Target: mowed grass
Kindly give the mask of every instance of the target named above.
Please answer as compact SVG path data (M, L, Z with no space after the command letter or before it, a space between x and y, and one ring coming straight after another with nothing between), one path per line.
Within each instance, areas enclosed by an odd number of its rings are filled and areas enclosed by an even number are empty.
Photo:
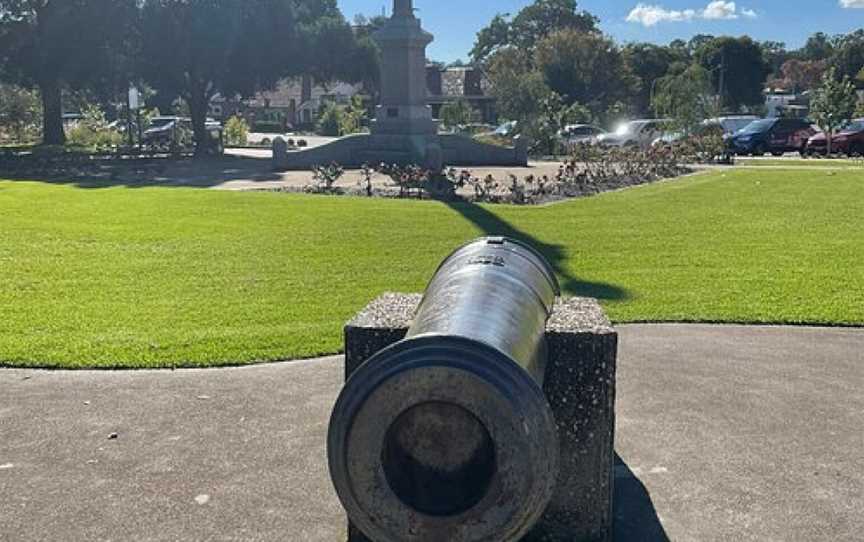
M801 167L820 168L864 168L864 160L860 159L826 158L810 158L806 159L792 158L765 158L761 159L745 158L738 157L735 161L736 165L747 166L768 167L766 166L776 167L781 166L785 168Z
M421 291L441 260L460 243L486 233L517 235L536 243L553 261L569 294L599 296L614 321L692 321L855 325L864 323L864 175L858 172L824 172L731 170L695 176L540 208L458 205L429 202L322 197L265 193L236 193L184 188L81 188L32 182L0 182L0 361L1 365L79 368L215 366L307 357L340 351L342 324L374 297L385 291Z

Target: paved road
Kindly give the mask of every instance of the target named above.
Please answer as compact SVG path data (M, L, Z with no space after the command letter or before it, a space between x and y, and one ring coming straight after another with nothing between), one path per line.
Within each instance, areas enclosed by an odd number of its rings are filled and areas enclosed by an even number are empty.
M343 535L343 520L328 480L324 456L324 440L328 414L339 388L340 358L224 370L188 370L172 372L55 372L0 370L0 541L117 541L282 540L303 542L336 541ZM626 464L617 468L616 540L745 541L749 540L818 541L860 540L864 521L864 330L765 328L660 325L621 327L616 450Z

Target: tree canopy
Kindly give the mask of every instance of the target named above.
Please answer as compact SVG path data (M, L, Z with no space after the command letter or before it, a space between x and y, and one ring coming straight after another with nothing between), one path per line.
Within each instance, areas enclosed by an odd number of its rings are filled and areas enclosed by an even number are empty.
M136 0L0 0L0 47L5 78L23 85L39 88L43 107L43 139L46 144L61 144L66 141L62 121L62 91L64 87L76 89L87 88L109 91L115 87L124 49L124 44L131 32L136 12Z
M624 46L623 53L625 62L631 72L639 81L639 86L633 97L634 109L646 115L651 107L652 95L658 81L669 73L671 67L676 63L683 64L689 63L689 56L686 50L686 46L677 46L671 45L667 47L646 43L635 43Z
M704 119L716 117L719 113L716 97L709 72L700 66L694 64L682 73L669 75L659 80L653 100L653 108L659 116L671 119L677 128L688 134L693 133Z
M864 65L864 29L861 29L849 34L838 38L834 42L834 51L830 61L830 65L836 72L836 76L839 80L844 77L854 80Z
M825 74L821 85L816 91L811 106L813 120L826 132L828 139L828 152L831 153L831 140L835 131L851 120L856 110L857 98L854 85L848 76L839 78L835 68L831 68Z
M594 15L579 9L576 0L536 0L531 4L524 8L513 18L508 14L498 14L490 24L479 32L473 49L470 54L473 62L484 62L497 51L505 47L512 46L525 50L532 51L539 42L551 34L561 30L573 30L581 32L596 32L599 21Z
M229 96L237 94L248 95L261 88L272 87L286 71L292 53L299 53L299 39L294 2L287 0L258 0L251 2L240 0L148 0L144 5L142 17L142 35L141 74L154 88L164 94L183 97L189 107L199 151L205 150L200 146L206 139L205 124L208 102L217 92Z
M715 38L700 45L695 56L698 63L712 74L712 80L721 97L721 106L735 111L744 106L757 106L764 103L763 92L768 70L760 45L747 36L739 38L725 37Z
M638 81L630 72L619 49L612 40L596 33L588 33L570 29L564 29L550 34L538 42L533 60L549 88L563 98L565 104L581 103L597 113L603 112L616 102L628 101L638 87Z

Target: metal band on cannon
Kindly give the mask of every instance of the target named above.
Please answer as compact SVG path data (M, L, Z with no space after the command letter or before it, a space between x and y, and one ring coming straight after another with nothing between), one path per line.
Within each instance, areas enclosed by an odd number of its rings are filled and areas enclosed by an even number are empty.
M331 478L353 524L376 542L451 540L519 541L543 515L556 487L559 471L558 429L542 387L547 361L545 331L559 288L553 271L544 258L525 244L502 238L486 238L468 244L444 261L429 286L406 338L378 353L355 372L346 385L334 408L327 440Z

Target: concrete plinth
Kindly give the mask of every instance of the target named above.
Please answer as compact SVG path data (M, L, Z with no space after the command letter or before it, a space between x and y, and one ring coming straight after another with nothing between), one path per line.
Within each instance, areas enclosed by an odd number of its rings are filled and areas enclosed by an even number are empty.
M580 298L559 299L547 327L548 363L545 376L544 392L555 416L560 444L560 472L555 493L541 520L523 541L528 542L607 542L612 540L613 513L612 506L613 487L615 374L618 337L596 300ZM405 337L421 298L418 294L386 294L373 302L345 327L345 374L346 380L364 363L381 350ZM353 526L349 526L348 542L371 542Z

